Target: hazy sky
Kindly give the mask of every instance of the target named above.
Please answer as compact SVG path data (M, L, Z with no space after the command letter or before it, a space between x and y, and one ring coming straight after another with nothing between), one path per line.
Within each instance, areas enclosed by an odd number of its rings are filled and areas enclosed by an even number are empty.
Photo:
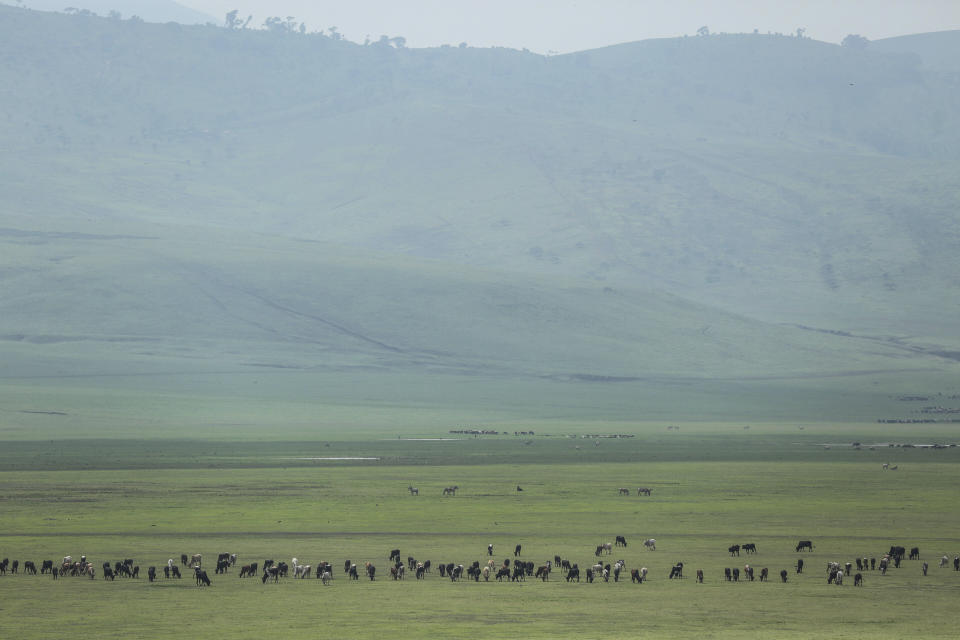
M771 32L793 33L800 26L814 39L837 43L851 32L873 39L898 35L960 28L960 0L338 0L176 0L181 4L220 18L234 8L245 16L251 14L259 27L268 16L294 16L312 31L335 26L350 40L376 39L381 35L404 36L411 48L463 43L481 47L504 46L541 52L567 52L650 38L693 34L704 25L714 32Z

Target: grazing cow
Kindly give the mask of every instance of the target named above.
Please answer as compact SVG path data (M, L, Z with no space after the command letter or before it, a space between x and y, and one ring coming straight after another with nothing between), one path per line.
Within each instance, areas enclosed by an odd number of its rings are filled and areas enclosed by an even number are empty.
M108 563L104 563L103 567L104 579L109 579L113 582L115 575L112 569Z
M788 574L787 570L783 569L785 570L781 570L780 575L782 583L786 583L788 579Z
M863 560L859 558L856 558L855 560L858 572L864 569L863 564Z
M645 487L641 487L637 489L637 495L640 496L640 495L651 496L652 489Z
M651 538L644 541L644 546L649 550L655 551L656 549L656 540Z
M54 571L53 564L53 560L46 560L42 562L40 571L41 575L49 572L53 573Z
M165 579L169 579L171 574L171 571L169 566L164 566L163 571L164 569Z
M629 496L631 491L627 488L620 487L617 494L622 496L624 495Z
M902 546L891 546L888 554L895 562L902 559L906 554L906 548ZM899 566L899 563L896 564Z
M939 564L939 568L943 568L947 566L949 559L947 555L945 555L941 557ZM16 561L14 561L14 566L16 566ZM16 572L14 569L14 573Z
M535 578L540 578L543 582L547 581L550 571L549 565L542 565L536 569Z
M729 568L725 568L724 571L725 580L727 581L731 581L732 580L732 576L731 569Z
M683 562L679 562L672 567L669 577L671 579L675 578L682 579Z
M744 568L744 574L746 578L750 581L754 581L754 570L748 563Z
M373 581L375 580L376 569L374 565L368 562L365 565L367 574L370 580Z
M461 579L464 569L464 565L460 564L458 565L454 565L451 570L448 562L448 575L453 583L454 582Z
M627 545L627 541L626 541L624 536L618 535L615 540L615 545L617 546L621 546L626 547Z
M747 543L742 545L743 550L747 553L756 553L757 551L756 544L754 543Z
M844 571L842 570L838 570L835 576L834 580L835 584L839 586L843 584L842 583L844 575Z
M768 569L769 568L765 567L761 569L760 578L758 579L762 582L766 582L768 578Z
M960 571L960 555L956 555L953 561L954 570L956 571Z
M400 558L400 550L398 549L393 549L390 553L390 555L388 559L388 561L393 561L394 559L399 560Z
M887 556L881 558L879 564L879 568L881 575L885 575L888 567L889 560Z
M296 565L295 568L294 577L297 578L304 579L309 577L312 569L311 565L302 564L300 565Z
M593 583L594 579L594 572L592 568L588 568L586 571L586 575L585 576L588 583Z
M909 553L909 558L910 560L919 559L919 548L917 547L912 547Z
M495 577L497 581L501 581L505 578L510 579L510 568L507 566L503 566L496 573Z
M739 568L735 567L732 570L732 575L734 583L739 581L740 572Z
M696 577L697 583L703 583L704 575L703 570L699 568L696 572Z
M802 558L801 558L797 560L796 571L797 574L801 574L803 571L804 562Z
M424 567L424 571L427 573L431 572L431 560L427 560L423 562Z
M871 557L870 562L870 568L871 570L875 570L876 566L876 559L875 557Z
M851 574L852 570L852 563L848 562L844 564L845 574L849 576Z
M457 486L450 486L443 489L442 496L455 496L456 492L459 487Z
M181 554L180 560L182 566L186 566L188 563L188 558L186 554Z
M597 546L595 554L597 556L601 555L601 553L611 554L612 552L613 544L608 542L607 543L603 543Z
M37 575L37 570L34 561L24 561L24 572L25 574L29 573L33 575Z
M92 563L87 563L82 570L91 580L95 580L95 569Z
M280 570L279 566L272 566L268 567L264 566L264 571L261 578L262 584L266 584L268 580L273 579L274 583L278 583L280 576Z
M415 487L411 486L408 486L408 490L410 493L410 495L419 495L419 489Z
M358 572L356 563L351 565L348 571L348 575L350 579L354 580L358 580Z
M350 569L353 564L349 559L345 561L344 566L344 572L349 574L350 570Z
M732 557L733 555L739 556L739 553L741 548L739 544L736 544L729 547L728 546L728 551Z
M631 583L638 583L642 584L643 579L643 575L639 569L632 569L631 572Z
M798 542L796 548L796 552L799 552L803 550L807 550L812 552L813 548L812 541L808 540L802 540Z
M515 547L514 553L514 557L516 557L520 556L522 547L521 544L517 544Z
M191 555L190 565L194 567L202 566L202 554L198 554Z
M928 564L925 560L922 565L922 576L926 576L928 572Z
M257 572L257 567L256 563L252 564L242 565L239 575L240 578L249 577L254 576Z
M208 576L206 571L201 569L199 565L194 567L195 575L197 586L210 586L211 582Z
M13 560L11 564L11 573L16 574L18 573L19 565L19 560Z
M580 580L580 572L577 564L575 562L569 569L566 576L566 581L569 582L575 579L579 584Z
M854 576L854 586L862 586L863 582L863 578L862 574L858 572Z
M525 581L525 563L515 563L513 572L510 578L512 582L521 581Z
M321 578L323 584L328 586L332 579L332 572L328 570L322 573Z
M148 581L152 583L156 578L156 567L154 566L150 566L147 573L148 577Z

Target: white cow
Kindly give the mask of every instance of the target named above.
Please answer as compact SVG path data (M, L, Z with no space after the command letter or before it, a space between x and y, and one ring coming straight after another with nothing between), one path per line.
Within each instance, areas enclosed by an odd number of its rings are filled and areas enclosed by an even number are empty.
M648 548L650 550L656 550L656 540L651 538L644 541L644 546Z

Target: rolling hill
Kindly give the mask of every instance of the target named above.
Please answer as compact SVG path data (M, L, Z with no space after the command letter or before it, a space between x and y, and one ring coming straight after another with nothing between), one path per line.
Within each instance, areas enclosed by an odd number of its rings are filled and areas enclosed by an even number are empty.
M351 396L359 406L388 396L399 405L419 380L415 405L458 400L474 408L496 404L505 397L485 389L448 393L472 378L529 390L509 402L518 416L585 414L602 404L604 416L637 418L639 412L737 416L775 413L789 395L805 398L785 413L829 418L847 393L859 399L845 417L873 418L873 402L905 389L950 390L956 379L958 288L958 77L925 41L960 41L960 34L928 34L894 46L881 41L856 50L803 39L749 34L647 41L551 58L499 48L410 50L385 43L364 46L315 34L283 34L53 14L0 6L0 255L0 374L15 391L28 379L97 388L107 378L152 394L161 375L167 392L205 394L195 376L252 375L277 381L348 378L370 391ZM289 402L309 402L300 385L276 382L288 395ZM657 394L659 384L681 385L677 393Z

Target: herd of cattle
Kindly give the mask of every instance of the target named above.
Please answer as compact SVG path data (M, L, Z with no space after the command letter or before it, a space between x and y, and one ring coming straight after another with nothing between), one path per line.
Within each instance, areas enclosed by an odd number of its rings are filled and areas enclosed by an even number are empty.
M497 581L519 582L531 578L547 581L555 570L568 582L581 582L580 566L558 556L539 565L519 559L522 548L519 544L515 547L513 560L508 558L499 563L491 558L483 565L479 560L467 565L451 562L437 564L439 576L455 582L463 578L488 581L492 577ZM289 562L268 560L240 565L239 578L260 576L261 583L276 582L288 577L303 579L314 577L327 585L331 583L335 573L334 566L328 562L320 562L315 565L302 563L295 557ZM854 586L863 585L863 571L879 570L884 576L890 567L899 568L905 556L912 560L920 560L919 548L913 546L908 555L905 546L892 546L880 559L863 557L847 563L827 562L827 584L842 585L845 576L850 577L855 565ZM66 555L60 562L45 559L38 570L34 561L25 561L22 566L24 574L49 574L55 579L67 576L95 579L98 572L93 563L83 556L78 560ZM165 579L182 579L181 566L191 572L198 586L210 586L212 582L204 567L202 554L181 554L179 565L171 557L161 569ZM403 562L399 549L393 549L388 558L390 578L402 581L408 571L420 580L433 571L431 560L420 561L410 555ZM619 560L611 564L598 561L588 566L582 574L587 583L617 581L627 575L626 562ZM130 558L112 563L102 562L100 573L105 581L120 578L140 578L140 567ZM376 579L376 568L371 562L364 562L361 570L356 563L346 559L342 569L349 579L358 580L361 574L372 581ZM723 581L732 582L755 581L755 569L748 564L742 570L738 567L724 569ZM238 564L238 556L234 553L219 553L214 574L226 574ZM616 543L604 543L596 547L595 555L610 554L614 547L627 547L625 536L616 536ZM731 557L739 556L741 550L750 555L759 552L755 543L734 544L727 549ZM4 558L0 563L0 575L20 573L20 561ZM648 567L629 569L631 582L642 583L648 579ZM684 562L677 562L671 566L668 579L683 579ZM814 550L811 540L801 540L796 547L797 552ZM147 578L151 583L160 577L155 565L147 568ZM759 570L759 582L767 582L770 569L764 567ZM797 559L795 569L797 574L803 573L805 563L802 557ZM945 554L939 560L939 568L946 568L951 561ZM954 571L960 571L960 555L955 555L952 562ZM656 550L654 539L646 539L643 544L649 550ZM782 582L788 582L789 571L782 569L779 573ZM695 575L698 583L704 582L704 572L698 568ZM928 562L922 562L922 573L927 576ZM488 544L487 554L493 556L493 546Z

